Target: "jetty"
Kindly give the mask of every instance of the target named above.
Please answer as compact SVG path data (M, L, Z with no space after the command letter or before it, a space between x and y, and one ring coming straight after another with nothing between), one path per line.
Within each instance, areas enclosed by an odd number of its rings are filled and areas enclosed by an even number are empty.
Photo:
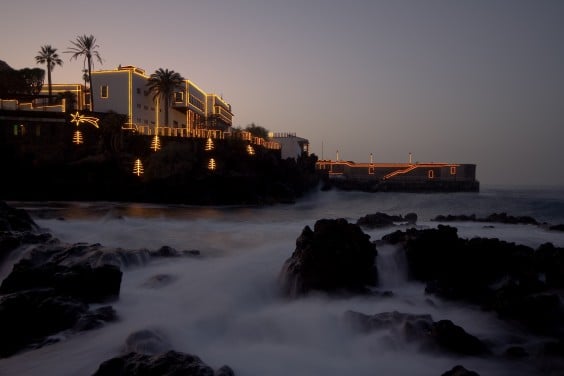
M479 183L476 179L476 164L470 164L427 162L423 163L417 162L413 163L410 158L409 163L357 163L352 161L334 160L317 160L316 169L324 174L325 190L334 187L345 190L358 190L371 192L386 191L427 192L479 192Z

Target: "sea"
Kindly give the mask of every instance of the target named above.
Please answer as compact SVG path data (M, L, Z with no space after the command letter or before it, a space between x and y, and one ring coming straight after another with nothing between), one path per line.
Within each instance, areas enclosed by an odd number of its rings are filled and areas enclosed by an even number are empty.
M507 360L502 354L509 343L526 347L543 340L526 334L478 307L463 303L446 301L424 293L424 285L407 279L405 263L397 247L379 245L377 263L380 275L380 290L393 292L387 295L336 297L317 294L294 300L280 295L279 276L284 262L294 252L296 240L304 228L323 218L344 218L352 222L367 214L378 212L397 215L417 213L417 228L435 228L439 223L431 220L438 215L463 214L482 216L503 212L515 216L530 216L548 224L564 224L564 188L520 188L491 186L474 193L374 193L331 191L313 192L295 203L255 207L244 206L210 207L113 202L13 202L9 204L28 210L40 227L67 243L100 243L105 246L127 249L157 249L164 245L180 250L199 250L200 256L154 259L142 265L124 265L120 298L112 304L120 319L93 331L70 335L60 334L60 342L0 360L0 375L92 375L103 361L121 354L126 338L133 332L148 329L161 333L174 350L196 355L213 368L229 365L238 376L264 376L309 375L338 376L408 375L437 376L459 364L482 375L541 375L539 364L528 360ZM358 333L344 319L344 313L350 310L370 314L394 311L417 314L430 314L435 322L447 318L490 345L495 354L489 357L462 357L426 351L416 344L405 342L388 330ZM564 232L548 231L546 226L453 222L461 237L493 237L534 247L547 242L564 248ZM400 224L394 228L364 230L374 241L406 225ZM156 276L166 276L167 283L157 286L147 283ZM0 271L0 278L4 278L9 271L5 265Z

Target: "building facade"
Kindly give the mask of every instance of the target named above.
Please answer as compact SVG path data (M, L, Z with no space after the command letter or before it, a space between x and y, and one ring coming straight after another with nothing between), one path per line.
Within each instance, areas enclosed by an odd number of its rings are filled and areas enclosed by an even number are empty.
M190 80L185 80L183 86L173 94L169 111L169 124L165 124L165 109L158 98L154 98L154 94L148 90L147 85L149 77L143 69L132 66L121 66L114 70L102 70L92 72L92 98L96 112L105 112L112 111L128 116L128 126L135 129L144 128L154 129L159 127L176 128L191 130L205 128L226 131L232 126L232 116L231 105L215 94L207 93Z

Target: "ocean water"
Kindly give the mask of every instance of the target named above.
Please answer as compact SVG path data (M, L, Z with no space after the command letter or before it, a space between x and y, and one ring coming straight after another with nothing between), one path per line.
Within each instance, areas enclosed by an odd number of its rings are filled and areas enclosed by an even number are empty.
M520 190L500 187L483 189L480 193L425 194L340 192L336 191L314 193L295 204L263 207L198 207L119 203L11 203L29 210L38 224L66 243L100 243L109 247L156 249L166 244L179 250L199 250L202 256L154 260L145 265L124 267L120 299L112 304L119 314L119 321L89 332L72 335L55 344L0 360L0 375L90 375L104 361L121 353L128 334L145 329L158 330L175 350L195 354L215 369L227 363L240 376L325 375L440 375L459 363L481 375L523 375L540 374L536 364L526 361L507 361L500 355L508 344L530 345L541 339L527 336L488 313L470 305L448 302L423 294L424 285L406 280L404 261L393 246L380 246L377 260L381 278L381 290L393 291L393 297L366 297L332 298L319 294L291 301L280 296L277 281L282 265L295 249L295 241L304 227L322 218L345 218L353 222L361 216L379 211L391 214L418 213L418 228L437 227L430 219L440 214L473 214L485 216L498 211L517 216L527 215L551 224L564 223L564 189ZM360 334L352 330L342 318L347 309L369 314L394 311L418 314L431 314L434 320L448 319L489 344L497 355L488 358L462 357L426 352L386 331ZM548 231L538 226L493 224L493 229L481 223L452 223L463 237L494 237L535 247L546 241L564 248L564 233ZM374 241L395 230L389 228L366 231ZM159 275L167 275L170 282L157 287L146 282Z

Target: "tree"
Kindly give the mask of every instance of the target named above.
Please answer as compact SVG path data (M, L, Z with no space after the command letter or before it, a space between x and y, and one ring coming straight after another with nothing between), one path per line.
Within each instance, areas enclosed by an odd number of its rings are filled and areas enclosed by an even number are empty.
M165 111L165 125L169 125L169 114L170 100L175 90L181 87L185 79L178 73L172 70L159 68L148 78L147 86L154 95L153 98L154 102L159 97L163 100Z
M42 68L24 68L20 70L19 69L18 73L21 79L21 86L22 84L21 93L35 96L39 94L42 88L44 80L45 72Z
M65 103L65 112L68 112L73 111L77 109L77 95L69 91L66 91L62 93L59 93L56 97L61 104L64 99Z
M83 35L77 37L75 41L69 41L73 45L64 53L72 53L71 60L76 59L80 56L84 56L84 62L87 66L88 72L88 79L90 90L90 110L94 111L93 95L92 90L92 78L91 74L93 66L92 57L98 60L101 65L102 63L102 59L99 53L96 49L100 47L96 43L96 38L92 35Z
M267 129L261 126L258 126L253 123L252 123L246 127L245 130L251 133L252 135L256 137L260 137L266 140L270 137L268 137L269 132Z
M52 102L52 86L51 73L56 65L62 66L64 62L60 59L56 48L54 48L50 45L43 45L35 58L37 64L45 64L47 68L48 88L48 92L49 96L48 100L50 105Z

